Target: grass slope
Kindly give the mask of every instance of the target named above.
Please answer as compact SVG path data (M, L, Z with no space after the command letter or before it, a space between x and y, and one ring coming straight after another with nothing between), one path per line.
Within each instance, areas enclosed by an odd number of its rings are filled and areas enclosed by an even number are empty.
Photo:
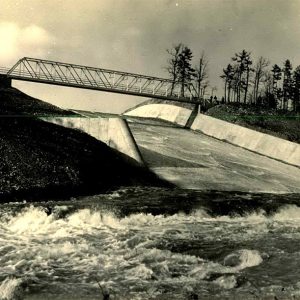
M62 109L50 104L34 98L27 95L19 90L15 88L4 88L0 86L0 114L1 116L5 115L14 116L24 115L28 116L59 115L74 115L74 113Z
M300 115L292 112L288 112L278 111L270 109L266 109L259 107L245 105L243 104L233 103L231 104L223 104L215 106L207 111L206 114L216 118L262 132L268 134L294 142L300 143Z

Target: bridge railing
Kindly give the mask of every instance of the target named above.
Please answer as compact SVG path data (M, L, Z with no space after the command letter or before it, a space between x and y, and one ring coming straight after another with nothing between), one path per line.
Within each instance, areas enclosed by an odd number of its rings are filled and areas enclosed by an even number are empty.
M7 76L16 79L68 86L92 89L128 94L144 96L154 96L158 98L169 99L175 99L187 102L197 98L197 92L192 84L182 84L178 82L173 82L172 80L136 74L111 70L51 61L25 57L20 60L7 72Z
M9 68L1 67L0 65L0 74L2 75L6 75L8 73L10 69Z

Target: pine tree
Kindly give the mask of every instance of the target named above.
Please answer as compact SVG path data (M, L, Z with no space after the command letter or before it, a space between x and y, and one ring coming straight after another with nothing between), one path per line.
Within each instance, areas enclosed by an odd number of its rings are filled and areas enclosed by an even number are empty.
M226 68L227 69L223 69L223 75L219 76L224 79L225 84L224 95L224 101L226 102L230 102L230 94L232 86L232 82L234 77L234 69L232 65L230 64L228 64ZM227 91L227 95L226 93Z
M284 77L283 78L283 109L287 109L288 107L288 101L291 97L292 93L292 66L289 60L287 59L284 64L283 73Z
M237 63L237 76L236 81L237 79L236 86L237 102L240 102L241 96L241 91L244 87L245 92L244 95L244 102L246 102L247 92L248 92L249 80L251 70L250 66L252 62L250 58L251 53L246 51L247 50L243 50L239 53L235 53L235 55L232 59L233 61ZM244 78L244 75L246 71L246 78Z
M249 52L247 53L246 54L244 60L245 71L246 73L246 78L244 86L245 86L244 99L244 103L246 103L247 99L247 95L248 91L250 76L250 72L253 72L253 70L250 66L252 65L252 61L250 57L251 53Z
M177 66L178 74L178 80L181 84L181 97L184 97L185 88L192 80L195 76L195 71L191 66L191 61L193 56L192 52L189 48L185 46L179 55L178 68Z
M293 109L295 112L300 111L300 66L297 66L293 73Z
M276 64L275 64L271 70L273 79L273 92L275 99L277 105L278 101L281 101L281 91L279 87L278 86L278 82L281 80L282 76L282 71L280 67Z

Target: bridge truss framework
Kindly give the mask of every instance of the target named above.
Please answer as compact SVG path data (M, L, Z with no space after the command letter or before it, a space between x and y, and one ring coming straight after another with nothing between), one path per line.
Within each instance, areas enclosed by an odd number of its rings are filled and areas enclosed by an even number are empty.
M6 74L7 77L12 79L58 85L95 90L139 96L171 100L182 102L199 103L196 90L192 83L185 84L183 90L181 83L166 79L124 72L72 64L34 58L24 57L17 62Z

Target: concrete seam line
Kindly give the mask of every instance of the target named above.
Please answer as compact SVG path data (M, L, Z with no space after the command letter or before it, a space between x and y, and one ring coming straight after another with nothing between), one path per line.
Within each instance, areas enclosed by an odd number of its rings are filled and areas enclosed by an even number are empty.
M144 166L146 166L145 162L139 149L134 137L130 128L128 124L127 120L126 120L122 118L118 118L122 125L123 125L125 136L128 138L126 139L129 144L130 148L133 152L134 156L135 156L137 161Z
M196 105L194 107L191 111L189 118L187 120L185 125L183 126L186 128L191 128L191 127L195 120L198 114L199 105L194 104Z

